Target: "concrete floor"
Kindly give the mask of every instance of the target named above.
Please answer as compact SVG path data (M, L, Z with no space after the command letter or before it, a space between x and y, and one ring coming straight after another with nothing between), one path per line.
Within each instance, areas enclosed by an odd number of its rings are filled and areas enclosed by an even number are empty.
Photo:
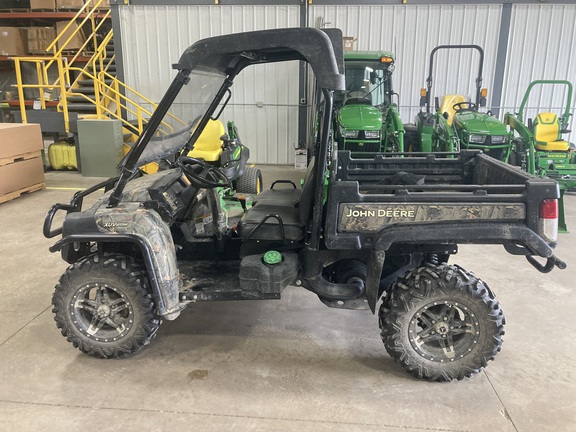
M561 236L557 254L568 262L568 269L544 275L537 272L521 257L510 256L499 246L464 246L453 261L472 271L486 281L496 293L508 318L503 350L484 372L461 382L440 384L417 381L402 371L386 353L378 334L377 320L370 312L327 309L313 294L295 287L287 287L280 301L203 303L191 306L175 321L164 323L152 344L137 356L127 360L96 360L79 352L61 336L52 317L50 301L54 285L67 266L58 255L47 252L51 242L40 234L46 210L55 202L67 202L74 191L59 188L83 187L95 182L73 173L49 173L46 178L49 188L0 205L0 250L2 278L0 284L0 430L36 431L101 430L290 431L576 431L576 346L574 330L576 262L572 247L576 237L576 194L567 195L568 221L574 233ZM265 171L281 178L292 170L266 167Z

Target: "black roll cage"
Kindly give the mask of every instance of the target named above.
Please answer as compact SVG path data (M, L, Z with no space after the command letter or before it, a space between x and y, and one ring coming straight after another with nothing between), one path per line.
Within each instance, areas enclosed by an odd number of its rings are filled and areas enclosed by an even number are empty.
M482 75L483 73L484 51L479 45L439 45L433 49L430 55L428 76L426 80L427 85L426 102L426 112L430 114L431 98L431 93L433 81L433 68L434 56L437 51L444 49L448 50L453 49L472 49L478 51L480 57L479 59L478 74L475 81L476 87L476 95L475 102L476 106L480 106L481 94L481 88L483 79Z
M296 60L306 61L313 69L318 83L325 97L325 114L319 133L319 139L315 150L316 157L313 212L310 228L311 233L309 247L313 249L319 249L322 217L323 187L324 172L327 166L328 143L334 90L345 90L342 32L338 29L293 28L252 32L222 36L200 40L188 48L174 66L178 73L155 110L142 134L130 152L120 165L120 175L109 198L108 207L116 207L121 200L123 191L128 181L136 175L138 160L180 91L189 81L190 74L197 69L206 69L218 72L226 76L221 86L180 155L192 148L224 97L229 92L236 76L248 65Z

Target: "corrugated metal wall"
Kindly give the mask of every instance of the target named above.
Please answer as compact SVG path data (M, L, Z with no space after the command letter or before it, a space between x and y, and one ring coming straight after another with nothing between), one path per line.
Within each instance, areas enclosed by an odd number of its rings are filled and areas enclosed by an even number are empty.
M505 111L515 112L519 107L527 87L531 81L538 79L554 79L567 80L576 85L576 56L574 52L576 45L576 5L514 5L512 10L511 31L508 47L508 60L506 65L502 101ZM527 106L535 108L528 110L528 118L533 118L538 111L549 110L558 114L565 107L566 87L550 86L538 86L532 92ZM576 132L574 132L567 137L571 142L576 142ZM572 99L572 113L575 114L576 101ZM572 117L570 130L576 129L576 125Z
M345 35L357 37L357 49L368 50L384 49L393 51L397 57L394 86L400 95L401 114L404 122L411 122L419 108L419 89L425 85L430 51L439 44L478 44L485 49L484 84L489 90L488 102L490 106L502 10L502 5L437 5L357 5L309 6L310 26L317 26L319 22L342 29ZM127 83L155 101L159 100L174 75L169 65L176 62L184 49L199 38L243 31L299 26L299 6L122 6L118 8L121 21L125 76ZM224 120L235 119L245 143L252 149L252 161L260 163L292 163L294 146L297 142L298 94L298 64L257 66L244 72L233 89L233 99L224 114ZM527 85L532 79L567 79L576 83L576 57L568 50L576 44L576 5L513 5L511 28L503 89L501 113L517 109ZM435 94L453 93L474 94L473 84L477 66L477 56L466 52L445 53L438 54L434 76ZM536 92L529 105L550 108L559 108L564 93ZM576 142L576 132L570 139ZM259 101L265 106L258 109Z
M323 21L327 27L341 28L345 36L357 37L356 48L360 50L376 50L381 49L394 52L397 59L394 75L394 86L400 97L401 116L404 122L412 121L419 109L419 98L420 88L425 87L425 81L428 74L428 61L430 52L435 46L443 44L477 44L484 48L485 53L484 74L484 86L491 90L495 64L501 12L501 5L385 5L379 6L356 5L354 6L311 6L310 11L310 26L316 26ZM434 94L459 93L474 96L474 83L478 65L478 56L470 51L447 51L438 53L435 57Z
M119 8L121 24L125 79L126 83L154 101L159 101L175 75L170 65L177 62L182 52L190 45L201 38L245 31L299 26L299 6L124 6ZM292 163L294 159L294 148L298 139L298 62L286 64L278 65L273 64L256 66L248 69L240 75L232 89L233 96L222 117L222 121L235 120L244 143L251 149L252 162L279 164Z

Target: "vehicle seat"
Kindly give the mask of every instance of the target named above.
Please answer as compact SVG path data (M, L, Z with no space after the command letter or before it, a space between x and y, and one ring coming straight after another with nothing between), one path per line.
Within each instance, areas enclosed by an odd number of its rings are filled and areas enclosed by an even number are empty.
M454 115L455 115L456 111L453 107L455 104L463 102L469 102L468 98L462 95L453 94L455 95L446 95L444 96L440 105L440 110L441 114L448 113L447 124L452 125Z
M244 215L238 224L238 234L243 238L249 237L255 240L283 240L278 219L269 215L275 215L283 221L285 239L291 241L300 241L304 239L312 205L315 173L315 167L314 158L312 158L308 167L307 178L299 195L299 200L295 205L291 205L287 194L273 194L274 199L267 203L259 199ZM264 220L263 224L255 231L256 227ZM290 189L280 189L276 192L287 190L291 191Z
M278 188L270 189L263 191L254 198L254 205L261 204L283 205L291 207L298 206L301 197L302 189L298 188L293 188L292 185L285 185ZM314 162L314 158L312 158L308 166L308 168L304 178L304 184L308 182L313 170Z
M569 143L561 139L561 127L560 122L556 114L548 112L537 114L534 123L534 134L536 142L535 145L536 149L540 150L557 151L569 151Z
M194 145L194 149L189 152L188 156L204 160L208 162L219 162L222 151L222 142L221 138L225 133L225 128L221 121L217 120L209 120L209 121L202 133Z

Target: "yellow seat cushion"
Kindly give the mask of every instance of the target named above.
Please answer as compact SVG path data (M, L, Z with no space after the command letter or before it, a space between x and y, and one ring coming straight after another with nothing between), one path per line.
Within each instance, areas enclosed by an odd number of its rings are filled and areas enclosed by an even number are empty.
M556 114L548 112L537 114L534 123L534 135L536 143L535 144L536 149L548 151L569 151L569 144L567 141L561 140L561 127L560 122Z
M540 150L555 151L568 151L569 149L569 142L565 141L549 141L551 142L536 141L535 145L536 149Z
M465 96L461 95L445 95L442 100L440 107L440 113L448 113L447 123L451 126L456 111L453 107L455 104L463 102L468 102L468 100Z
M225 128L221 121L217 120L209 120L209 121L202 133L194 145L194 149L189 152L188 156L204 160L208 162L214 162L219 161L222 151L222 143L221 136L225 134Z

